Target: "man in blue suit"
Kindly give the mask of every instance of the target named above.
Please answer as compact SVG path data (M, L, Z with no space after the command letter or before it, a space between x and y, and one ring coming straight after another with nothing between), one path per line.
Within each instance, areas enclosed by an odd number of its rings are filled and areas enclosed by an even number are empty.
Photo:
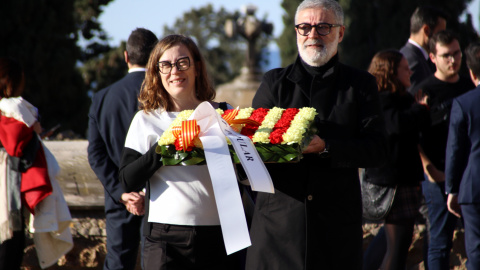
M412 90L416 88L415 86L435 72L435 66L429 59L428 43L430 38L436 33L446 29L446 23L447 15L437 8L430 6L421 6L416 9L412 15L410 21L410 36L407 42L400 50L409 63L409 67L413 72L410 78L411 84L409 91L413 94Z
M124 54L125 60L129 68L128 73L125 77L108 87L97 92L93 98L89 113L88 148L88 159L91 167L105 188L105 206L107 241L107 253L104 264L104 269L135 269L142 224L143 206L143 195L141 191L128 193L124 192L118 179L118 171L126 135L132 119L138 108L138 95L145 76L145 67L148 61L150 53L158 39L151 31L141 28L137 28L129 36Z
M454 99L451 109L449 131L446 152L446 173L445 173L447 200L447 206L449 211L458 217L463 216L463 220L465 229L465 246L468 259L466 265L468 269L480 269L480 157L480 68L480 42L474 42L465 51L471 79L477 87L473 90L466 93Z

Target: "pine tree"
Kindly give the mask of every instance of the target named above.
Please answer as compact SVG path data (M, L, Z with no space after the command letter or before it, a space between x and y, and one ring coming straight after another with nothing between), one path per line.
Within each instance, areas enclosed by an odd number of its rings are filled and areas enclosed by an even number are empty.
M0 24L3 28L0 32L0 57L12 57L21 62L25 70L26 80L26 88L23 96L39 109L42 126L47 129L61 123L61 130L70 129L84 136L87 125L87 116L89 101L86 88L77 66L83 57L82 51L76 43L81 35L86 41L95 37L101 39L104 34L96 19L101 11L101 6L107 4L111 0L99 0L95 1L83 0L68 1L58 0L7 0L0 3Z

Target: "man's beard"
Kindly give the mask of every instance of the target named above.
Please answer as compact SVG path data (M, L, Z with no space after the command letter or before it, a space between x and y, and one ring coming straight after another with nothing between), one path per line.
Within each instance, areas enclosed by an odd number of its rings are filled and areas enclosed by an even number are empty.
M322 40L318 39L309 39L303 44L299 44L297 41L297 44L300 56L308 65L317 67L322 66L328 62L333 56L335 49L336 44L333 42L326 45ZM308 45L312 45L314 44L320 44L322 47L308 47Z

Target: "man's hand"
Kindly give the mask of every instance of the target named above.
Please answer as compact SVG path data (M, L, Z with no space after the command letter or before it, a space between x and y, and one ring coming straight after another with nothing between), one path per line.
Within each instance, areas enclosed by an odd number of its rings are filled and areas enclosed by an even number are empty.
M314 135L309 145L304 149L303 154L314 153L318 153L323 152L326 146L325 141L318 136L319 135Z
M145 195L143 191L139 191L141 192L136 192L124 193L122 194L120 202L124 204L126 207L127 211L135 215L144 215L145 213L145 203L144 199Z
M447 207L449 211L451 213L459 218L461 217L461 209L459 204L458 203L458 195L448 194L447 201Z

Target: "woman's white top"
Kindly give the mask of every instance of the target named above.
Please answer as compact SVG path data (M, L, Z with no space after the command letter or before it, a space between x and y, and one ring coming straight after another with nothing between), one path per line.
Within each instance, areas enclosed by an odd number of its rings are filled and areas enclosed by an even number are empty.
M149 181L150 195L150 200L148 218L148 222L182 225L220 225L211 179L206 165L193 165L191 166L163 166L153 174ZM157 110L147 113L143 111L139 111L132 120L126 139L125 146L144 155L159 139L163 133L170 125L180 112L168 112Z

